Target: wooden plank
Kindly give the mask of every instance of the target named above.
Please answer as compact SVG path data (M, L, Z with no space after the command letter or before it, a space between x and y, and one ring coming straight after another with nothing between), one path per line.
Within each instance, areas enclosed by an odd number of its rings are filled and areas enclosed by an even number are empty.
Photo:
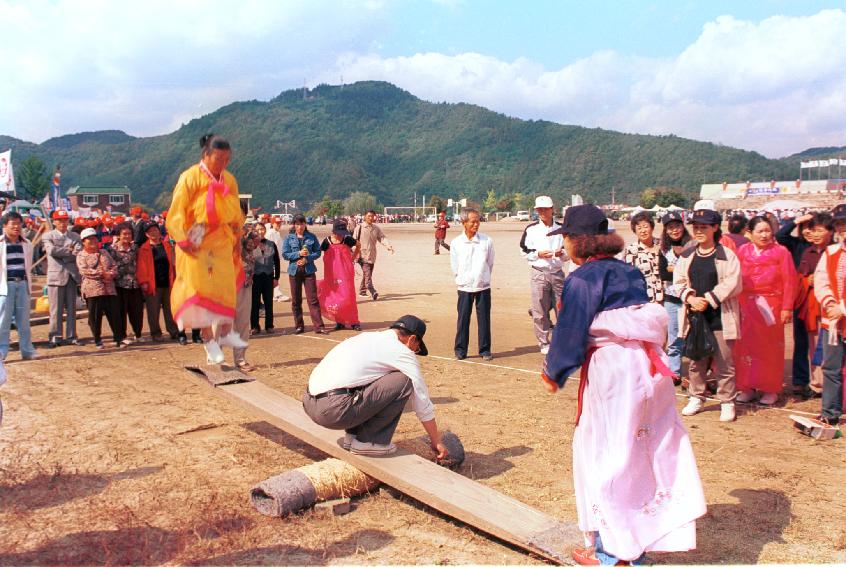
M582 542L582 535L576 525L562 522L513 498L400 448L391 456L377 458L355 455L339 446L344 433L324 428L314 423L304 412L302 403L257 381L243 381L252 379L236 370L220 370L212 366L192 369L194 377L201 373L207 377L207 384L216 384L214 390L288 433L339 459L346 461L365 473L431 507L493 536L556 563L569 563L571 547ZM229 384L227 378L241 381Z

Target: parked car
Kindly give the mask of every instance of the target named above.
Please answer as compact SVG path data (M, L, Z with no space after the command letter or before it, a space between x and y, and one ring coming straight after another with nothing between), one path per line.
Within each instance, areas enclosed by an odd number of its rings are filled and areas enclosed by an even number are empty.
M435 214L431 214L426 217L425 221L429 223L434 223L437 221L437 217Z
M525 210L521 210L523 211L517 211L516 215L515 215L517 220L520 221L528 221L530 220L530 216L529 211Z

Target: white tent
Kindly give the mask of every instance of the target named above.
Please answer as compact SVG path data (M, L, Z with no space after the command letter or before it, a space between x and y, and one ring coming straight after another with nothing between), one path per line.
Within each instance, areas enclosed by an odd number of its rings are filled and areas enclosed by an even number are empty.
M674 211L685 210L684 208L671 204L670 206L666 207L666 210L670 211Z
M809 203L796 200L783 199L781 200L770 201L760 208L766 211L793 209L800 209L807 208L814 205Z

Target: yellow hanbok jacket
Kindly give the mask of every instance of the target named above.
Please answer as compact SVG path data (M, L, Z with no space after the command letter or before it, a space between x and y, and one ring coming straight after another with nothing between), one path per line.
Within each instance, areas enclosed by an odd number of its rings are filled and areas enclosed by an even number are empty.
M176 275L171 294L172 313L180 329L209 327L214 324L231 323L235 318L236 286L244 280L239 251L240 236L245 219L240 203L237 181L229 171L223 171L223 183L213 183L198 164L183 172L174 188L172 201L166 220L167 232L176 244ZM204 234L197 255L192 255L185 251L189 244L189 230L199 225Z

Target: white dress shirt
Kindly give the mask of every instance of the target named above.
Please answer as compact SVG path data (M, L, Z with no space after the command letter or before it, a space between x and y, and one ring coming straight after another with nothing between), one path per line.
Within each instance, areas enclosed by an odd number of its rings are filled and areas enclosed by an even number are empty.
M412 406L421 423L435 418L434 408L421 372L417 355L399 341L396 333L392 328L384 331L361 333L342 342L334 347L313 370L309 378L308 391L313 396L335 389L344 388L354 388L364 386L393 371L399 371L410 379L413 387Z
M568 261L568 256L563 250L563 235L559 234L551 236L546 235L561 226L554 222L549 227L540 220L527 225L520 240L521 254L529 263L533 267L543 271L562 271L564 262ZM548 258L540 258L537 252L544 251L556 252L560 250L563 256Z
M491 274L494 262L494 250L492 240L484 234L477 232L471 240L467 238L466 233L462 231L462 233L451 241L450 246L451 265L459 291L470 292L482 291L491 287Z

